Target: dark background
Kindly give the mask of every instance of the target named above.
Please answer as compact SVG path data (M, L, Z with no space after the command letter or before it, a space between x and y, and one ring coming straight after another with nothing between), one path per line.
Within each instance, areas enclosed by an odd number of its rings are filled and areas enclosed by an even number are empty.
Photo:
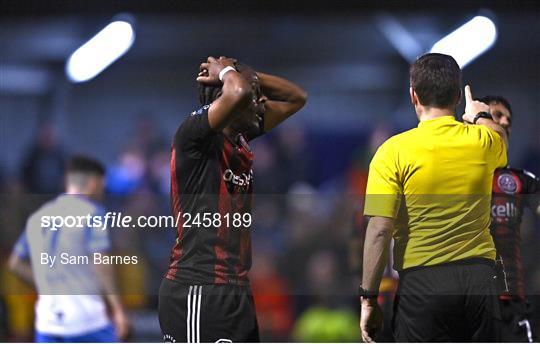
M30 194L53 194L61 189L61 164L72 153L88 153L104 161L109 169L108 194L122 199L122 205L136 213L168 211L168 153L170 138L183 118L198 107L194 77L200 62L209 55L231 55L259 70L287 77L303 86L309 93L308 105L280 128L255 142L255 192L279 195L279 208L269 200L261 201L261 224L253 229L255 265L252 277L276 287L261 294L278 298L259 300L260 320L265 340L316 340L302 333L300 321L309 310L340 310L343 314L331 314L339 325L328 325L328 340L359 340L355 323L356 304L353 296L330 301L320 291L328 288L338 295L354 289L347 254L355 207L345 196L359 194L372 151L387 136L416 126L417 121L408 97L408 62L390 42L389 23L398 23L415 39L417 55L429 50L435 42L476 15L489 16L497 24L498 38L493 47L462 70L464 82L472 85L473 95L500 94L509 99L514 111L514 126L510 142L510 164L540 173L540 105L540 23L537 2L469 1L376 1L316 3L275 1L263 4L257 1L95 1L89 2L1 1L0 24L0 185L12 208L1 209L2 261L24 225L24 198ZM67 57L120 13L129 13L135 20L136 40L130 51L91 81L80 84L69 83L64 71ZM130 301L137 340L160 340L155 320L155 290L165 266L172 238L166 236L127 248L117 243L118 251L134 249L149 259L140 280L147 280L147 297ZM4 316L5 338L12 340L32 339L32 297L7 295ZM538 295L540 288L537 250L540 234L538 223L527 213L523 233L528 293ZM340 326L355 334L347 338L335 333ZM315 312L313 324L327 316ZM339 281L342 286L327 286L331 279ZM319 236L319 241L304 238Z

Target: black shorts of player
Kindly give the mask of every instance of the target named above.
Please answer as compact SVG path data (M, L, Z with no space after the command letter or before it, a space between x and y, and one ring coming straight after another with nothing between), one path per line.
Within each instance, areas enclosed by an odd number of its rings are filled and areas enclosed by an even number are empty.
M397 294L394 303L394 314L392 323L395 340L401 342L498 342L500 337L499 324L501 318L494 262L482 259L472 259L433 266L407 269L401 272Z
M260 342L254 302L249 286L241 286L229 284L199 285L193 285L183 284L164 278L159 291L159 320L164 342L184 342L189 343L212 342Z
M527 342L532 343L536 341L536 337L531 324L529 321L530 313L530 305L526 302L520 299L514 298L502 299L501 304L502 322L501 327L501 342Z

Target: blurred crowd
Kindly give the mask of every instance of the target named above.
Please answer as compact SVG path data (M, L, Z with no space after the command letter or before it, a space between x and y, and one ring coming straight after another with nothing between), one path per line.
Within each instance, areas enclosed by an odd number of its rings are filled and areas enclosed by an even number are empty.
M312 141L323 140L297 123L289 124L251 143L255 155L254 170L255 193L252 231L253 249L253 266L250 274L255 297L261 335L263 341L359 341L358 320L358 304L355 293L359 277L361 241L359 237L365 223L362 214L362 200L369 162L377 147L394 132L394 128L377 124L366 137L358 137L358 147L348 155L347 168L324 180L317 174L318 166L327 159L314 151ZM149 116L134 123L125 146L119 147L116 160L108 162L106 206L127 215L169 215L169 172L170 136L163 133ZM62 191L63 168L66 160L73 152L63 145L61 136L52 123L46 122L38 127L35 142L28 142L28 149L21 156L19 174L9 175L0 167L0 254L5 262L29 215L43 202ZM142 258L139 265L118 267L118 280L126 303L132 314L146 314L157 317L157 292L168 263L169 253L174 241L174 229L111 232L115 254L136 254ZM2 289L0 296L0 340L32 340L34 294L1 267ZM540 233L538 221L529 216L524 223L523 234L528 293L540 295L540 272L538 248ZM540 174L540 134L537 142L532 143L521 166ZM160 341L159 327L134 326L133 340Z

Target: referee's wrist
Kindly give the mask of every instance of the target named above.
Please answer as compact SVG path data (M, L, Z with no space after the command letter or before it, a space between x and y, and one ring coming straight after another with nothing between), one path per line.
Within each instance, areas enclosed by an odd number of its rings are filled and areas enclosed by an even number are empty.
M364 298L360 297L360 304L364 307L373 307L378 304L378 299L376 298Z
M378 291L373 291L365 289L361 286L358 289L358 295L362 301L365 300L374 300L376 301L378 297Z
M479 118L479 120L478 118L474 124L476 124L481 125L489 122L493 122L493 123L495 122L491 119L487 118Z
M493 121L493 118L491 114L487 112L483 111L479 112L475 115L475 116L472 123L474 124L478 124L478 121L487 120Z

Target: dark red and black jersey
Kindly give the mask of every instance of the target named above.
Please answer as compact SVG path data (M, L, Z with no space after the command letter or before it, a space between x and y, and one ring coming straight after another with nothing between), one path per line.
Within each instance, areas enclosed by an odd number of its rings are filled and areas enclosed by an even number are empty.
M252 168L253 154L245 138L239 133L233 140L220 132L215 132L210 128L208 120L208 106L205 106L185 119L178 129L173 140L170 165L171 169L171 205L174 218L178 220L176 241L171 253L170 262L166 278L186 283L219 284L246 284L248 280L248 272L251 266L251 247L250 228L246 221L233 224L231 215L251 213L253 184L253 175ZM207 219L198 225L191 223L198 213L202 218L205 213Z
M502 263L506 277L506 291L503 296L508 296L524 298L524 289L523 268L521 252L521 237L520 228L524 207L532 207L536 202L537 197L540 197L540 180L531 173L527 171L507 167L495 171L493 183L493 195L491 213L491 233L495 242L498 258Z

